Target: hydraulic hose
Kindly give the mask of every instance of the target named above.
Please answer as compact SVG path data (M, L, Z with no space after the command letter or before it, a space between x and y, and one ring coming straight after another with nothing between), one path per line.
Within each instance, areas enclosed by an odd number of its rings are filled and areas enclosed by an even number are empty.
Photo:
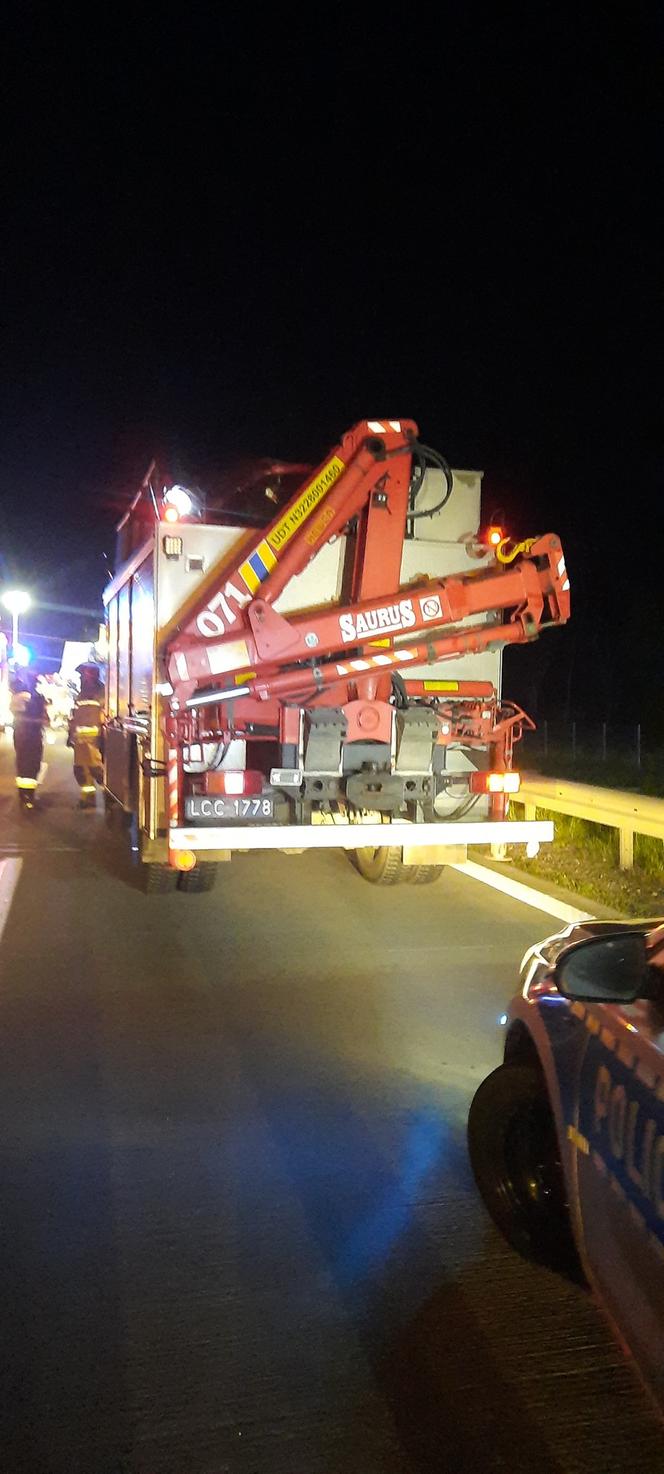
M431 517L441 511L447 503L451 495L453 487L453 479L452 472L446 459L438 452L416 440L413 444L412 450L417 462L419 477L415 485L411 481L411 503L408 514L409 521L425 517ZM446 491L440 502L430 508L419 511L414 510L415 503L423 484L427 463L442 471L446 484Z

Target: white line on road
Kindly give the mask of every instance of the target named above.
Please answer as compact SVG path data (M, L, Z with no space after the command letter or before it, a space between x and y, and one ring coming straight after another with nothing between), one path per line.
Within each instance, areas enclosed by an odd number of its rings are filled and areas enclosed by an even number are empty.
M74 845L10 845L0 845L0 856L27 855L80 855L81 851Z
M463 864L454 864L449 867L469 876L523 903L566 922L574 923L593 919L592 913L576 908L545 893L515 880L507 874L498 873L472 861L468 861Z
M10 913L11 904L22 866L22 861L19 857L0 860L0 939Z

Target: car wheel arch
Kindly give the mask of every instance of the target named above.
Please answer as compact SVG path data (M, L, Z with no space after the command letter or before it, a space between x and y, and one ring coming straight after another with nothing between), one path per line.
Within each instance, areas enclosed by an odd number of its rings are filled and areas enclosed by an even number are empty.
M540 1072L544 1080L545 1074L539 1050L528 1027L522 1020L517 1019L512 1022L505 1041L504 1054L504 1064L519 1064L535 1066Z

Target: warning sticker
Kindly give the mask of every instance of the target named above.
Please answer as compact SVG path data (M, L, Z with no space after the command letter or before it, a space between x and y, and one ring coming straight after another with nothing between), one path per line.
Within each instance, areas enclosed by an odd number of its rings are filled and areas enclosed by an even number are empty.
M331 459L290 508L282 519L267 535L267 542L276 553L288 542L345 470L345 463L337 456Z
M430 596L425 598L421 598L419 601L422 618L427 621L431 621L437 619L442 619L443 613L440 598L437 596Z
M459 690L459 685L458 681L448 680L424 680L423 685L425 692L455 692Z

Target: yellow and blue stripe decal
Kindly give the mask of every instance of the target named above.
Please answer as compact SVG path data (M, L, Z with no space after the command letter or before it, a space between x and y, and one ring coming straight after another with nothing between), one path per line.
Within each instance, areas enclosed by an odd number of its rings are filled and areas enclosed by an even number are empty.
M273 525L267 535L239 568L238 573L250 593L254 595L277 563L277 554L294 535L346 469L345 464L338 456L333 456L316 477L304 490L278 523Z
M252 594L256 592L269 573L276 566L277 558L265 538L241 566L238 571L240 576L248 589Z

